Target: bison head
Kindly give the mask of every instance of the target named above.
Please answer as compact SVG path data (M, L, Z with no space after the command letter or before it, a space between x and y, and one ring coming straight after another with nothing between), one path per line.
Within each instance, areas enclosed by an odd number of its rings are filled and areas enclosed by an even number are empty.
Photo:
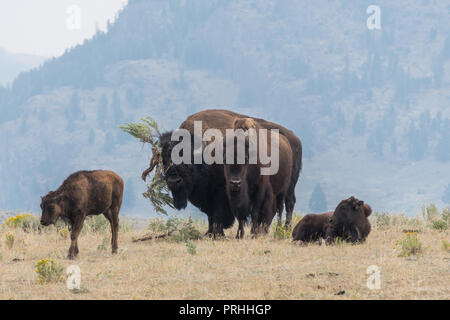
M370 224L367 218L371 212L371 207L353 196L340 202L336 208L326 228L326 235L329 242L333 240L337 237L339 237L347 241L354 243L364 241L370 231Z
M172 150L178 142L171 140L172 132L168 132L161 135L160 139L161 153L164 171L164 178L170 191L171 191L175 208L179 210L184 209L187 205L188 197L192 190L194 185L193 181L194 169L194 164L187 164L183 163L175 165L172 161Z
M63 203L62 197L57 195L53 192L51 192L44 197L41 197L41 202L40 206L42 210L41 219L40 221L42 225L47 226L56 222L59 217L63 214Z
M227 193L231 196L239 195L245 184L247 177L247 173L249 164L248 143L248 139L244 139L244 147L243 151L244 159L238 159L239 155L238 138L232 136L225 141L223 146L225 163L224 166L224 174L226 186ZM229 150L230 146L233 150L233 153L231 159L227 159L227 147ZM228 162L232 159L232 163Z

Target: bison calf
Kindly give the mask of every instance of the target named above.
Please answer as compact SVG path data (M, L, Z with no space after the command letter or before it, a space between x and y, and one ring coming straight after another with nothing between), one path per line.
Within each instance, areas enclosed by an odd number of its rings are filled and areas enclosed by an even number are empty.
M326 238L326 232L327 226L333 213L334 212L325 212L327 213L315 214L308 214L303 217L298 223L293 230L292 235L294 241L313 242L317 241L321 238Z
M86 216L103 214L109 221L111 225L112 237L111 243L112 247L112 253L117 253L118 246L117 239L119 220L118 216L122 201L124 184L122 178L114 172L110 171L96 170L98 171L81 171L71 174L56 191L50 191L42 200L40 205L42 210L41 223L44 227L54 223L60 217L68 222L71 233L71 244L69 251L68 258L73 259L78 253L77 239L82 228Z

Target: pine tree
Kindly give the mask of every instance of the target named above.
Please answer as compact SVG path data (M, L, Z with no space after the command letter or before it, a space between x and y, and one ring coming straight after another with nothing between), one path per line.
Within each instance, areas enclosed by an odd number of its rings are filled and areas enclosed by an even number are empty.
M103 94L100 99L97 106L97 121L99 128L104 129L108 126L107 125L109 117L109 105L107 95Z
M450 183L446 188L442 197L442 201L447 205L450 205Z
M318 183L314 189L310 198L309 202L309 206L312 211L316 213L323 212L327 210L327 202L326 197L322 189L320 184Z
M117 91L115 91L113 95L112 105L114 121L114 124L119 124L122 120L123 122L123 113L121 109L121 106L120 97Z
M360 113L356 114L353 120L352 127L352 131L354 136L360 136L364 135L365 129L365 123L360 114L358 114Z

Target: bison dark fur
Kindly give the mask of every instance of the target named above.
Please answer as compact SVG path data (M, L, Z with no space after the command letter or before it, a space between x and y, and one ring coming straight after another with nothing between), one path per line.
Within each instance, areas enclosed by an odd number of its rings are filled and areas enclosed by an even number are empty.
M286 213L286 226L290 227L294 206L296 201L295 192L295 187L299 177L302 167L302 144L299 138L290 130L278 124L263 119L250 117L242 114L236 113L232 111L220 109L210 109L201 111L190 116L184 121L180 127L193 132L194 121L203 121L203 130L210 128L216 128L222 130L239 126L239 124L244 125L243 128L248 124L248 120L245 120L236 124L236 119L252 119L264 129L278 129L281 135L287 138L292 151L292 165L291 176L289 180L289 186L285 197Z
M166 132L160 136L160 143L162 150L163 167L165 168L165 179L172 195L175 208L179 210L184 209L189 201L207 215L209 224L207 234L211 234L215 236L224 236L223 229L231 227L234 222L234 218L228 205L228 200L225 193L225 187L222 167L217 165L195 164L188 164L182 163L175 166L171 161L171 155L172 149L177 142L171 141L171 136L172 132Z
M371 207L353 196L347 199L342 200L336 208L330 220L326 233L328 243L333 242L338 237L348 242L356 243L365 241L371 230L371 226L368 218L372 211Z
M82 228L86 216L103 214L109 221L111 225L112 237L111 243L112 247L112 253L117 253L118 247L117 239L119 224L119 213L122 201L124 185L122 178L114 172L110 171L97 170L95 171L81 171L71 174L56 191L50 191L46 196L42 197L41 206L42 211L41 220L41 224L45 226L55 223L58 218L61 218L68 222L71 233L71 244L69 251L68 258L73 259L79 252L77 243L77 239Z
M327 226L333 213L334 212L325 212L327 213L315 214L308 214L303 217L298 223L293 230L292 235L294 241L311 242L317 241L321 238L326 238L326 234Z
M292 151L288 140L281 134L278 135L279 143L279 150L270 150L271 141L268 133L268 150L274 157L278 151L279 161L279 167L277 172L272 175L262 175L260 170L264 167L258 159L257 164L249 164L249 150L248 137L245 138L245 164L238 164L237 159L237 138L233 137L228 138L224 146L224 157L228 151L225 149L232 145L235 152L233 164L224 164L224 172L227 194L230 206L239 223L237 238L242 238L244 235L244 225L251 211L252 225L252 232L257 233L260 231L267 232L275 214L278 210L280 220L290 183L292 164ZM258 132L260 126L251 119L247 119L243 121L248 124ZM235 122L236 129L249 129L249 127L242 128L241 124Z

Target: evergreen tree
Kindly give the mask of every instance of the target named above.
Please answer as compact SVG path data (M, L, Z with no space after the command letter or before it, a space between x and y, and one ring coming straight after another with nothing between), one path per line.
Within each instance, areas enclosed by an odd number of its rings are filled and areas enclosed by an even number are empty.
M97 120L99 128L103 129L107 128L107 125L109 117L109 105L107 95L103 94L100 99L97 106Z
M309 203L309 207L312 211L316 213L323 212L327 210L327 202L326 197L322 189L320 184L318 183L314 189L310 198Z
M450 205L450 183L446 188L442 197L442 201L447 205Z
M425 156L426 152L428 148L428 137L426 133L425 128L417 128L415 124L411 122L409 129L407 138L408 140L408 153L411 160L418 161L423 160Z
M435 155L436 159L443 162L447 162L450 161L450 130L448 126L450 125L450 121L447 119L444 124L441 128L440 137L436 145L435 150Z
M129 178L128 178L125 183L124 202L124 208L125 208L129 209L134 207L137 199L137 195L140 194L134 189L136 189L133 182L133 179Z
M69 103L69 116L70 116L72 120L82 120L85 118L84 113L80 106L80 98L78 92L74 92L71 96Z
M120 97L117 91L115 91L113 95L112 106L113 112L114 124L116 125L122 122L123 120L123 113L121 107Z
M352 125L352 131L354 136L360 136L364 135L365 129L365 122L362 118L360 114L359 113L354 116L354 117Z

